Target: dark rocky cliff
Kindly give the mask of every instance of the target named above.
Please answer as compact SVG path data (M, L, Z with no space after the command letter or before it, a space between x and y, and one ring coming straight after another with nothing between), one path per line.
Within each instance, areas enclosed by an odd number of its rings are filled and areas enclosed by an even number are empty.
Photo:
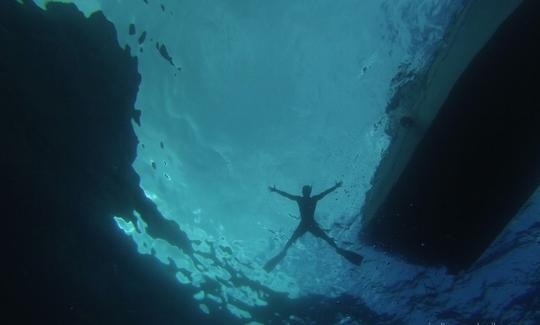
M440 109L434 119L425 132L402 171L396 175L395 181L387 193L376 198L376 205L368 200L369 210L364 207L365 217L361 239L414 262L432 265L444 265L453 273L468 269L493 241L524 204L540 184L540 100L538 94L538 86L540 47L540 7L538 1L531 0L523 2L513 14L509 16L470 63L456 82ZM412 120L402 126L414 132L420 132L417 121ZM383 180L393 173L378 175ZM398 147L392 154L401 154Z
M120 49L113 26L100 12L87 19L72 5L50 4L47 11L41 10L30 1L20 4L15 1L0 1L0 108L2 125L0 129L2 185L3 264L4 297L8 299L7 309L17 324L162 324L203 322L202 313L192 313L197 305L191 302L192 291L181 288L171 272L151 257L137 254L134 243L115 226L113 215L119 214L126 218L133 218L132 211L140 212L154 236L164 238L188 250L189 244L177 225L161 217L154 204L147 200L139 186L139 178L131 166L136 154L137 140L132 127L132 120L138 121L139 115L134 106L140 80L136 59L131 57L128 49Z

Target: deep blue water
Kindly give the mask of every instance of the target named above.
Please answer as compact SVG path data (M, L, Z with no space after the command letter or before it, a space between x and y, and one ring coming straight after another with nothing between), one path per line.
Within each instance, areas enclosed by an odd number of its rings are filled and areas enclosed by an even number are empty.
M409 80L424 73L454 45L448 43L449 36L467 16L474 1L443 0L245 1L218 0L138 1L72 0L85 15L101 9L117 30L118 43L136 57L141 81L134 107L141 111L140 124L131 123L139 142L134 166L147 199L153 201L162 217L173 222L186 234L190 249L151 235L145 216L135 211L114 214L112 226L126 249L137 250L134 259L166 284L175 283L194 319L210 323L275 324L534 324L540 322L540 197L537 190L473 266L453 275L443 266L421 266L391 252L359 242L357 236L362 226L360 210L374 173L392 138L384 129L389 121L386 111L393 95ZM365 256L360 267L350 263L320 238L308 234L295 242L273 272L267 272L261 267L282 248L298 224L297 205L267 191L271 185L298 195L303 184L311 184L316 194L341 180L344 185L320 202L314 215L321 228L341 247ZM505 10L493 11L494 20L510 14L520 1L512 1Z

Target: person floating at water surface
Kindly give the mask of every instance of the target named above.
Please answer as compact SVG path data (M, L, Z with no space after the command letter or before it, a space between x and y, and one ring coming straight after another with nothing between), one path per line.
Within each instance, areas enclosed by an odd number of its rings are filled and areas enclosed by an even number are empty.
M271 259L265 264L264 269L268 272L272 271L279 262L284 258L289 247L299 238L309 231L314 236L324 240L335 249L337 253L345 258L350 262L356 265L360 265L364 257L353 252L342 249L337 246L333 239L328 236L321 228L314 218L314 214L317 202L333 191L343 185L341 181L330 188L314 196L310 196L312 190L311 186L307 185L303 186L302 191L303 196L292 195L276 188L275 185L269 188L270 192L275 192L289 199L297 202L300 212L301 219L300 223L289 240L281 252Z

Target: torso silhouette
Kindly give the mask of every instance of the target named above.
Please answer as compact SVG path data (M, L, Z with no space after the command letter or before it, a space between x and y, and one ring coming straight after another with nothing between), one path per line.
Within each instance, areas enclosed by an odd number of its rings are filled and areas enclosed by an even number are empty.
M307 197L301 196L300 198L296 200L297 203L300 211L301 217L301 223L305 225L306 226L311 225L315 223L314 216L314 214L318 200L314 197Z

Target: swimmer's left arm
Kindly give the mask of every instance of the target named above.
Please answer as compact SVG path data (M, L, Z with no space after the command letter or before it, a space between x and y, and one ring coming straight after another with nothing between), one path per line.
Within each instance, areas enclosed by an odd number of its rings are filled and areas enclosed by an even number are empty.
M338 181L340 182L336 182L336 184L332 187L326 190L315 196L314 197L318 200L322 199L325 196L338 188L342 186L342 181Z

